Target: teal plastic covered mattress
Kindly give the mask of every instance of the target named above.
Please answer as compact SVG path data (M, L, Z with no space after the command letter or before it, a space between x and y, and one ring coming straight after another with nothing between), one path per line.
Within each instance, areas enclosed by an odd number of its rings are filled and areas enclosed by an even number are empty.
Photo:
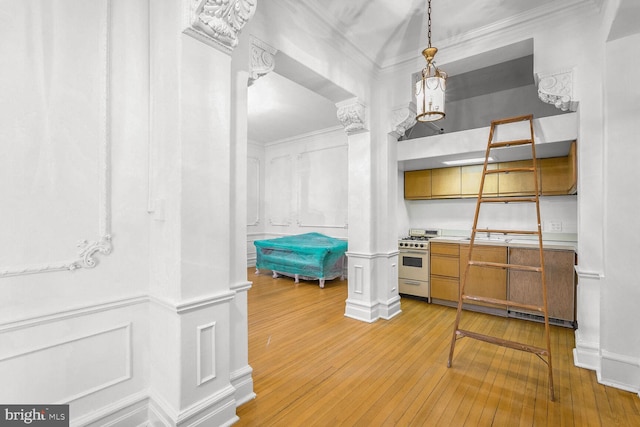
M304 234L254 241L257 253L256 268L258 274L260 269L272 270L276 278L278 273L295 277L296 281L300 278L314 280L320 280L320 286L324 287L324 281L343 276L344 258L348 245L346 241L334 238L318 233L307 233Z

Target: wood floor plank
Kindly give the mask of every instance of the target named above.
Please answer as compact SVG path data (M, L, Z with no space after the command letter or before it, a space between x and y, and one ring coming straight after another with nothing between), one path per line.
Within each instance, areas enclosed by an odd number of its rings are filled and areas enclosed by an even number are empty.
M547 366L534 355L466 338L457 341L452 368L446 366L456 309L407 298L402 298L402 313L393 318L368 324L344 316L347 281L329 280L323 290L314 282L295 283L289 278L274 279L268 274L255 275L253 269L248 269L248 278L254 283L248 293L249 362L253 369L255 399L237 408L238 426L418 426L426 425L477 426L519 425L524 426L640 426L640 400L636 394L604 386L598 383L594 372L573 366L574 332L568 328L551 327L556 402L549 402ZM541 324L465 311L461 327L501 337L544 346Z

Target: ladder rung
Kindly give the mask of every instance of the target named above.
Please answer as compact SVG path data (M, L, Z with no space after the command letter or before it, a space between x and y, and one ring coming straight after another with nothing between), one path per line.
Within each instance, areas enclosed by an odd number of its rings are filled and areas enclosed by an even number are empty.
M491 123L492 126L511 123L528 120L532 120L533 119L533 115L529 114L531 115L525 115L502 119L494 120Z
M548 356L549 354L547 350L542 348L500 338L465 330L456 329L456 335L463 337L467 337L510 348L533 353L543 356Z
M462 295L462 299L477 302L487 303L509 307L514 307L534 311L543 312L543 307L538 306L529 304L525 304L521 303L488 297L479 296L473 295Z
M539 235L538 231L532 230L523 230L503 229L475 229L474 231L478 233L488 233L508 234L529 235Z
M534 142L530 139L524 139L522 140L516 140L508 141L494 142L489 144L490 149L491 148L497 148L522 145L531 144Z
M512 196L510 197L492 197L484 198L484 197L479 200L482 203L497 203L501 202L506 203L514 203L531 202L535 202L537 201L536 197L526 197Z
M498 169L486 170L486 174L508 173L513 172L533 172L535 169L532 167L521 167L517 168L510 168Z
M470 266L487 267L508 269L526 271L539 272L543 271L541 267L521 265L517 264L498 263L472 260L468 260L468 265Z

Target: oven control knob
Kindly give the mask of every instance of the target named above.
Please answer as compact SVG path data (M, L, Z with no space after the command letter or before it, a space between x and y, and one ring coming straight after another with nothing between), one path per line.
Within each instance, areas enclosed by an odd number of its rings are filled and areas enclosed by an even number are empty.
M420 246L420 248L423 248L424 246L425 245L421 243Z

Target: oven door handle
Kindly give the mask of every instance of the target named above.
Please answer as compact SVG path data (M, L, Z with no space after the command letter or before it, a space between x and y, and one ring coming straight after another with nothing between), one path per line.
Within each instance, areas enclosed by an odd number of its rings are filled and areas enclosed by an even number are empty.
M409 285L411 285L420 286L422 283L418 281L414 281L405 279L403 279L403 283Z
M425 255L429 252L426 250L422 251L402 251L400 255L409 254Z

